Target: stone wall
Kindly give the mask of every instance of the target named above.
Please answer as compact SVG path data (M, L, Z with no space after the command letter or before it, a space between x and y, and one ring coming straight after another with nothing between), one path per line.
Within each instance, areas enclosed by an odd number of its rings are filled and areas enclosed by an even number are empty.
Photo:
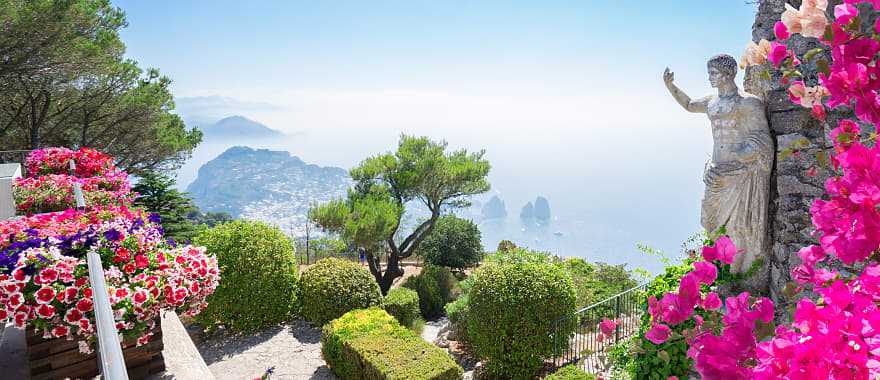
M772 251L768 261L770 277L769 291L771 299L777 304L777 319L785 318L790 301L783 296L783 289L791 281L790 270L799 264L797 253L800 248L815 242L809 210L814 200L823 194L824 183L830 174L829 170L819 167L816 155L830 144L826 140L828 125L836 125L838 120L845 115L830 113L825 124L811 117L810 111L790 101L785 89L781 84L781 73L772 73L770 82L761 78L760 73L764 68L750 67L745 74L745 90L756 95L763 96L766 104L771 131L776 141L777 156L771 186L770 228ZM774 40L773 28L784 9L785 0L762 0L759 4L753 30L753 40L757 42L761 39ZM790 45L800 55L820 45L815 39L805 39L798 35L791 38ZM808 143L797 155L780 160L777 155L793 142L803 139ZM807 84L817 84L815 67L807 67L804 71ZM813 176L807 173L811 167L818 168ZM830 1L829 10L841 1ZM788 1L795 6L799 6L800 1Z

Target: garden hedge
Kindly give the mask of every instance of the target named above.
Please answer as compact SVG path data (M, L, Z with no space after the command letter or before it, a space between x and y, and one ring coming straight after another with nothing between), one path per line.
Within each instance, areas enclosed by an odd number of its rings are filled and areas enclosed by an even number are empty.
M420 309L422 316L426 319L430 319L443 315L445 305L454 299L454 291L457 281L448 268L431 265L423 266L422 271L419 275L407 278L401 286L405 288L413 289L418 293Z
M382 297L379 287L371 273L365 268L353 262L336 258L324 258L305 270L300 281L301 286L302 314L304 318L313 323L320 326L352 310L382 305Z
M205 230L193 239L196 245L204 246L217 257L222 280L217 289L208 299L208 306L196 319L208 327L220 325L237 332L248 332L291 319L296 310L297 302L297 266L294 257L294 250L289 240L279 229L260 222L248 221L233 221Z
M486 369L496 377L508 379L532 379L544 363L544 359L552 355L553 339L550 333L553 327L553 322L563 317L572 316L575 311L575 291L571 277L562 266L541 262L520 262L516 263L483 265L476 271L477 277L469 293L469 314L479 318L468 318L468 336L477 354L486 361ZM563 336L570 332L562 331Z
M597 378L595 376L584 371L578 367L574 365L569 365L560 369L556 372L544 378L544 380L594 380Z
M341 380L377 379L390 380L457 380L462 378L463 371L444 350L428 343L408 329L402 326L387 311L377 308L362 310L354 310L327 324L323 328L321 343L322 356L328 365Z
M409 327L413 327L414 323L420 316L418 293L414 290L403 288L397 288L389 291L384 300L384 309L393 316L404 326Z

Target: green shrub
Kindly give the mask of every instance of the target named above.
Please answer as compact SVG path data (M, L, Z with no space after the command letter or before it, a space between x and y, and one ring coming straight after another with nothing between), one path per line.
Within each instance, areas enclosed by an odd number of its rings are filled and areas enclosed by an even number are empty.
M429 319L443 315L445 305L454 298L455 288L457 281L448 268L441 267L430 265L425 265L419 275L407 278L401 286L405 288L413 289L418 293L420 310L423 317Z
M396 380L457 380L462 378L463 369L455 363L445 351L424 341L421 337L400 325L393 317L383 310L376 308L371 309L351 311L324 326L321 341L322 345L321 349L323 358L338 377L343 380L379 379Z
M403 288L391 289L384 299L384 309L393 316L404 326L412 328L415 322L420 316L418 293L414 290Z
M575 365L569 365L560 369L554 373L543 379L546 380L594 380L597 378L593 375L585 372Z
M557 319L573 315L575 308L575 292L570 275L559 265L535 262L484 265L477 270L477 278L468 294L469 314L480 318L468 318L468 336L476 352L486 360L486 368L491 374L508 379L531 379L543 365L545 358L552 355L553 339L549 333ZM561 331L563 336L570 332Z
M381 305L382 299L379 287L374 278L367 269L352 262L336 258L324 258L305 270L302 276L301 281L302 315L309 321L317 325L322 325L352 310Z
M467 330L469 311L469 293L473 285L477 278L477 273L473 273L465 279L459 282L459 286L461 294L456 300L446 304L444 308L448 317L453 335L455 340L468 340L467 334Z
M209 328L220 324L235 332L248 332L270 325L289 320L296 311L297 299L297 268L292 245L280 230L260 222L244 221L233 221L205 230L194 239L195 244L207 247L208 251L217 255L221 278L218 288L208 299L208 308L199 315L197 320Z
M575 286L577 297L577 306L580 308L592 305L634 287L638 284L629 274L624 265L611 265L603 263L590 263L580 258L569 258L564 261L565 266L571 275Z
M439 218L430 234L420 244L418 252L427 262L437 266L442 266L461 271L474 266L479 263L483 255L483 247L481 241L481 234L477 225L470 220L459 218L454 215L446 215Z

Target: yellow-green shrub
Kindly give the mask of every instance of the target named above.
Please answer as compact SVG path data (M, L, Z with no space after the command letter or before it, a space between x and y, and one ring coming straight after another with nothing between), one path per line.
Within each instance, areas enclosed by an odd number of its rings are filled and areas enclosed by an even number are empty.
M462 378L463 370L449 356L445 351L424 341L421 337L399 324L390 314L378 307L364 310L354 310L327 324L323 328L321 341L323 358L338 377L343 380L379 379L388 380L457 380Z
M208 252L216 254L222 276L218 288L208 299L208 307L196 319L207 326L220 325L237 332L247 332L288 320L296 310L297 300L297 268L291 243L280 230L260 222L246 221L235 221L216 226L201 233L194 240L194 244L207 247Z
M381 305L382 298L378 284L368 270L352 262L336 258L324 258L305 270L300 281L302 305L302 314L305 319L318 325L322 325L352 310Z
M574 365L569 365L560 369L556 372L543 379L546 380L595 380L596 378L594 375L587 373Z
M383 306L386 311L397 319L403 326L412 327L415 321L420 317L419 302L419 298L417 292L413 290L404 288L397 288L389 291L385 297Z

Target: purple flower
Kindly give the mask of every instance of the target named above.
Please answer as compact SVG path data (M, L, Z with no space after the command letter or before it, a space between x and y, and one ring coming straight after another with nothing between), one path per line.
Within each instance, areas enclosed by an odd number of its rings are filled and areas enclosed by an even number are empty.
M104 232L104 236L107 240L112 241L117 241L119 240L121 236L120 232L114 229L109 229L108 231Z
M157 213L150 213L148 217L149 222L156 224L159 224L161 221L160 215Z

